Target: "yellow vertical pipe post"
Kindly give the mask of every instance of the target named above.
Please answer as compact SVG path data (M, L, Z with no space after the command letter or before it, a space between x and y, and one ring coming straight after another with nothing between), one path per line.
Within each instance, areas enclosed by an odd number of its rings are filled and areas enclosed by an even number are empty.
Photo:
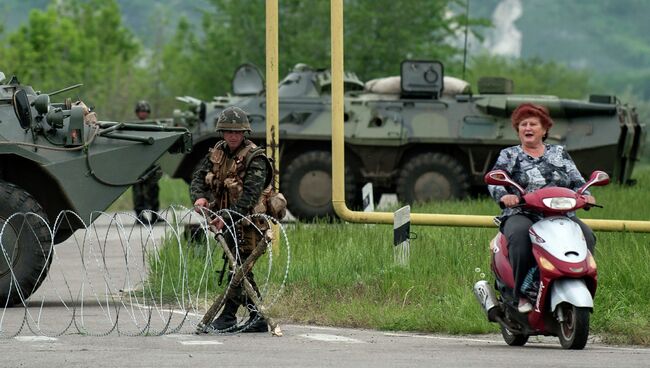
M279 169L278 150L279 133L278 126L279 111L278 94L278 0L267 0L266 3L266 122L267 126L266 137L266 154L273 159L276 175ZM274 186L277 182L277 178L274 178Z
M344 28L343 15L343 7L342 0L331 0L331 63L332 79L331 88L332 118L332 161L333 165L332 170L332 200L333 206L338 215L342 217L342 213L349 212L345 204L345 189L343 164L344 162L344 150L339 148L343 146L344 135L343 132L342 121L344 105L343 73L344 69L343 26Z
M341 219L352 222L365 223L376 223L393 224L394 213L385 212L369 212L353 211L348 208L345 202L344 167L344 129L343 125L344 105L343 75L344 69L344 41L343 0L331 0L331 33L332 107L332 202L335 212ZM479 227L494 227L493 216L464 215L411 213L411 224L418 225ZM594 230L605 231L617 231L650 232L650 221L617 220L585 219L583 221Z
M266 88L266 155L272 159L275 171L273 182L275 189L279 190L279 178L277 177L279 172L279 131L278 127L279 113L278 88L278 0L266 0ZM279 249L278 232L277 225L273 225L273 232L275 235L273 243L273 250L277 252Z

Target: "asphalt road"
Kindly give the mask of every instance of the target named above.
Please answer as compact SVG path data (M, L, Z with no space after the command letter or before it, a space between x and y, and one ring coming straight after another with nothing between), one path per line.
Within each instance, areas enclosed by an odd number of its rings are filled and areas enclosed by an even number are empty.
M266 333L251 333L231 335L195 335L190 322L174 333L161 336L142 336L139 332L142 324L149 324L152 332L163 327L165 318L152 317L137 301L122 301L120 312L119 334L107 320L115 321L115 311L107 301L121 289L135 287L142 274L141 240L150 245L164 232L165 226L156 226L150 238L147 231L132 230L129 226L121 230L102 218L94 229L95 236L81 235L57 246L57 256L51 268L50 276L27 304L27 308L21 307L0 310L0 329L4 337L0 339L0 367L172 367L187 366L198 367L225 366L304 367L626 367L650 367L650 348L609 346L592 339L583 351L562 350L556 338L532 338L525 347L508 347L498 335L454 336L387 332L367 330L281 324L284 336L276 337ZM190 314L189 319L197 320L202 316ZM181 317L175 317L173 323L178 323ZM88 331L86 336L78 331Z
M221 336L178 334L155 337L131 337L112 335L101 337L70 335L55 337L21 336L0 341L1 367L178 367L185 366L202 367L221 366L292 367L533 367L647 367L650 360L650 349L608 346L591 343L583 351L567 351L561 349L555 339L542 339L520 348L509 347L497 336L470 336L466 337L401 333L387 333L378 331L285 325L283 337L274 337L269 334L257 333Z

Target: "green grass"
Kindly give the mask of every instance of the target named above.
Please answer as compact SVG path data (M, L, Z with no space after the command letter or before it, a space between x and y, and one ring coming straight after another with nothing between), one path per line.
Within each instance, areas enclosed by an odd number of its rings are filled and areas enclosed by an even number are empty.
M472 292L473 283L483 278L490 280L488 243L496 229L413 226L411 231L418 235L411 243L410 263L407 267L397 266L393 261L392 225L310 223L285 224L291 251L289 271L283 295L271 310L274 315L284 321L355 327L459 334L499 332L497 325L488 323ZM650 264L650 235L645 233L597 232L598 241L596 252L599 270L599 283L591 326L592 334L599 334L606 342L650 345ZM649 220L647 205L650 201L650 167L644 166L636 171L637 185L633 187L613 185L591 190L604 208L578 214L584 218L600 218ZM438 203L414 207L411 212L495 215L499 209L487 197L474 200ZM212 255L214 261L206 263L205 251L192 251L194 266L189 266L194 289L212 296L220 290L206 275L214 276L221 265L220 251ZM270 273L270 284L277 289L284 276L281 266L278 271ZM274 254L274 261L282 265L287 262L286 244L280 243L280 255ZM266 275L266 262L262 259L256 267L256 280ZM166 254L172 264L179 262L179 255ZM173 285L174 275L169 274L165 285ZM178 253L178 245L164 249Z
M146 288L147 292L157 296L162 302L171 303L175 302L183 296L190 296L194 298L208 295L210 300L221 287L218 286L218 278L214 276L221 270L222 264L221 252L212 240L208 245L182 241L183 250L179 248L179 242L171 237L163 241L164 246L160 248L158 252L151 252L146 255L149 266L149 276Z

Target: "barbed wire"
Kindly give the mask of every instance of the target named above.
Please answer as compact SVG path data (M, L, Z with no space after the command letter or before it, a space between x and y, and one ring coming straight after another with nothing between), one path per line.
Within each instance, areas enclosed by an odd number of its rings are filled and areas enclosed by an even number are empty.
M277 248L267 241L265 255L258 260L254 269L263 271L263 277L256 281L266 311L277 302L284 289L291 261L290 245L284 226L264 214L244 216L236 213L214 212L201 207L199 213L192 208L173 206L160 212L146 211L150 218L160 218L155 224L144 223L131 212L94 212L89 216L93 221L86 221L73 211L62 211L52 223L35 213L16 213L6 218L0 227L0 338L10 338L23 334L55 337L67 334L78 334L90 336L105 336L113 334L128 336L154 336L196 331L204 313L218 295L233 287L231 277L223 287L216 285L217 271L222 261L221 249L210 228L209 219L220 218L226 222L222 233L232 236L235 257L242 262L237 227L245 226L260 233L264 240L264 232L274 224L278 224L272 234L277 237ZM222 330L209 329L210 333L240 333L257 319ZM60 244L54 244L56 237L77 227L82 226ZM256 306L250 305L245 310L257 311Z

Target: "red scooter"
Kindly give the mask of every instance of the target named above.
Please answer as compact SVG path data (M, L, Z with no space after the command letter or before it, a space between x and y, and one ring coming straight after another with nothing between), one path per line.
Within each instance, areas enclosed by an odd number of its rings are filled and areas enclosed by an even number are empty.
M502 170L496 170L485 174L485 182L492 185L511 186L521 192L521 207L543 213L544 218L531 226L529 231L539 276L533 277L538 272L530 272L528 280L534 285L530 299L535 301L533 310L525 315L517 311L518 299L513 296L514 280L512 268L508 258L508 245L506 237L500 232L490 243L492 253L491 268L495 276L494 289L484 279L474 284L474 292L486 313L489 321L499 323L504 340L510 346L523 346L531 335L558 336L562 347L566 349L582 349L586 344L589 333L589 321L597 286L597 268L594 258L588 249L581 228L566 215L569 211L596 206L587 203L583 194L588 187L609 184L609 176L603 171L594 171L588 182L576 192L563 187L547 187L528 193Z

